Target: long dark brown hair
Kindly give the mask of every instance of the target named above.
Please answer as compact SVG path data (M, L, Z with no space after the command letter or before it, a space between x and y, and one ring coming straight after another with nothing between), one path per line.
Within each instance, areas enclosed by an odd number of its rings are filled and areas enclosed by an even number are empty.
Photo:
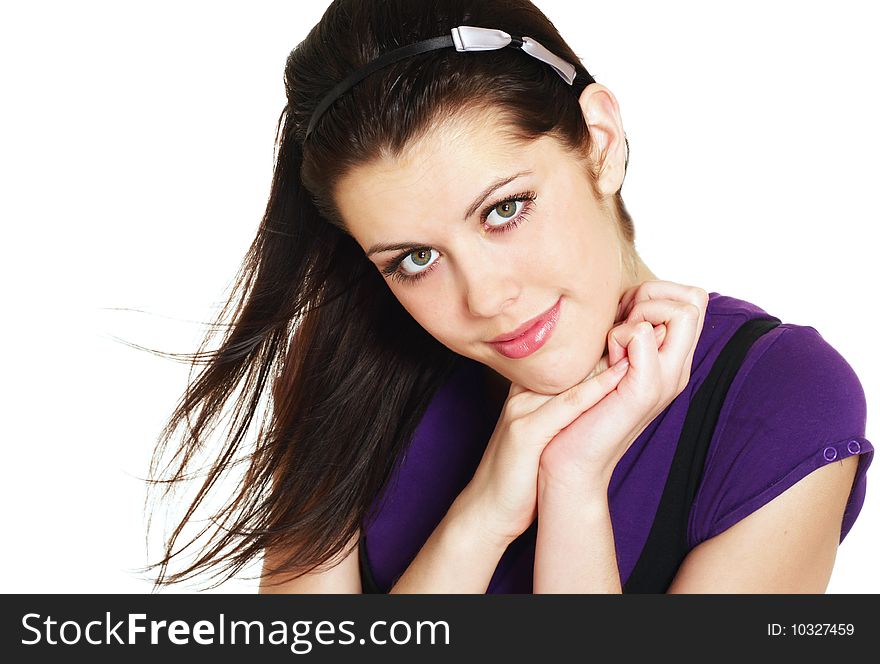
M334 0L318 23L288 57L284 76L287 100L277 126L273 180L265 213L223 308L195 354L177 354L201 369L190 382L159 437L150 465L149 486L163 486L162 499L178 484L192 479L195 460L206 453L210 460L203 483L164 545L164 556L142 570L158 570L153 589L181 581L207 569L223 583L270 547L289 554L269 572L289 579L310 572L348 548L374 500L384 489L433 395L465 359L443 346L411 318L347 230L333 203L334 186L349 170L382 155L399 156L408 144L447 118L464 111L500 111L512 135L527 141L549 134L574 155L588 154L590 136L577 98L591 79L586 69L549 20L529 0ZM514 48L462 54L449 47L410 57L372 74L334 102L304 144L305 132L314 108L328 91L348 74L385 52L416 41L447 34L457 25L489 27L531 37L578 69L573 87L548 66ZM233 481L237 490L191 539L174 551L212 489L224 486L220 479L242 464L245 470ZM625 246L634 243L634 227L619 192L609 202ZM192 563L169 575L169 563L207 533L209 537ZM220 445L207 446L207 436L217 429L231 403L231 414ZM164 458L179 432L182 437L166 464ZM217 332L224 331L218 349L208 350Z

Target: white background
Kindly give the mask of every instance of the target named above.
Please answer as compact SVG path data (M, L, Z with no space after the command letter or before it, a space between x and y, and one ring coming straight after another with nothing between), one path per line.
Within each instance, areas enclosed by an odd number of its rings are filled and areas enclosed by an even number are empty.
M223 298L262 216L269 190L276 123L285 101L282 77L286 56L324 12L326 2L17 3L6 6L0 32L2 91L0 138L3 298L3 460L0 496L5 536L0 554L4 592L148 592L151 586L128 571L145 563L143 482L152 445L186 383L188 367L131 349L113 338L170 351L192 351ZM632 151L624 196L637 224L637 249L658 278L690 284L754 302L785 322L812 326L847 359L862 380L869 406L867 438L880 441L876 284L878 109L876 20L866 2L586 2L538 0L537 4L561 30L592 74L617 95ZM840 550L828 592L880 592L880 568L876 563L880 502L875 469L869 472L867 503ZM218 587L219 592L255 592L257 582L236 579Z

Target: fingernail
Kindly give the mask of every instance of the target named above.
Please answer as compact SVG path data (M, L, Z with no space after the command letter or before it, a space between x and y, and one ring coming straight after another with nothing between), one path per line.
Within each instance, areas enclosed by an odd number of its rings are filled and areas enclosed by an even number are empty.
M629 361L627 357L625 357L615 363L612 368L616 371L621 372L627 369L629 365Z

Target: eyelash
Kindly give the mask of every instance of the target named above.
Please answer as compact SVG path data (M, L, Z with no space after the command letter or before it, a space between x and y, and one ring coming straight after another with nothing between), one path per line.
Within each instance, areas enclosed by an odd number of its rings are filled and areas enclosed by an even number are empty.
M485 224L488 216L493 209L505 203L514 202L521 202L525 203L517 217L503 225L488 227L490 233L503 233L514 229L527 219L532 210L533 204L537 197L535 191L527 191L497 201L484 208L480 216L481 224ZM396 256L381 272L386 276L403 283L410 284L421 279L434 269L440 259L436 260L429 267L411 276L399 271L399 266L408 255L423 249L430 249L430 247L416 247Z

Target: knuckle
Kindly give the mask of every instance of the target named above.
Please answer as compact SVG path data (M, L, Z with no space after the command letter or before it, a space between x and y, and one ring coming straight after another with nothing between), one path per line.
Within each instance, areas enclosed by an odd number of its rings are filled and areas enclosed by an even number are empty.
M509 421L507 427L509 436L515 441L520 441L524 440L527 434L528 423L523 417L515 417Z
M610 330L609 331L606 336L606 342L610 348L612 341L618 345L622 345L620 342L619 338L615 335L615 331L620 331L624 324L624 323L617 325Z
M634 319L638 318L644 308L644 300L634 300L631 304L627 313L626 319L625 319L627 323L632 323Z
M704 308L708 304L709 296L708 292L702 288L695 288L699 300Z
M582 395L583 385L584 384L580 383L567 390L563 396L563 403L567 406L575 407L580 403Z

